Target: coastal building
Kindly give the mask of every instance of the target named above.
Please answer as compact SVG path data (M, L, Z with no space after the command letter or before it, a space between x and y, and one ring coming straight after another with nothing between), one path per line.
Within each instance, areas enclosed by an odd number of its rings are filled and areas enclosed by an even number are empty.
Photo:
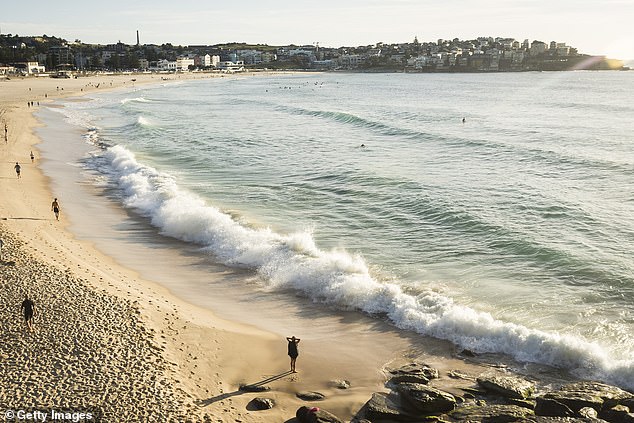
M60 45L58 46L52 46L49 48L48 55L53 59L53 65L67 65L71 66L74 62L74 58L73 53L71 49L68 45Z
M192 68L195 66L193 58L184 57L180 57L176 59L176 70L179 71L187 71L190 69L190 65Z
M530 55L533 56L537 56L545 53L547 49L547 45L543 42L539 41L533 41L530 48Z
M159 71L163 71L174 72L177 70L177 62L175 61L170 61L166 59L162 59L157 61L155 69Z
M244 63L241 61L231 62L233 61L223 61L218 63L217 68L223 71L230 72L239 72L244 71Z

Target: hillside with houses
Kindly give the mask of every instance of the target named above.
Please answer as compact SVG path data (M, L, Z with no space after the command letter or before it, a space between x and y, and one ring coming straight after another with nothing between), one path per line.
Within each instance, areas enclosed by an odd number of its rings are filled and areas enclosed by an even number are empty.
M479 37L473 40L443 40L420 42L416 37L412 42L395 44L378 43L366 46L330 48L321 46L317 43L310 45L273 46L262 44L233 43L227 44L178 46L170 44L140 44L130 45L119 42L115 44L87 44L77 40L72 42L53 36L21 36L8 34L0 36L0 74L57 74L61 72L96 72L100 71L169 72L204 71L236 72L252 69L301 69L337 71L396 72L470 72L551 71L586 69L596 70L625 69L621 61L598 56L585 55L563 42L521 41L511 38Z

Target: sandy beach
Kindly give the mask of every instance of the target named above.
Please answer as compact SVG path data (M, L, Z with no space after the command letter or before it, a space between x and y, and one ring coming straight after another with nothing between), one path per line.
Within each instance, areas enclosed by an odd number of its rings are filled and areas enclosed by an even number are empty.
M286 299L284 305L286 316L266 308L266 303L252 305L222 299L230 294L220 288L213 302L198 302L196 290L187 285L179 292L170 281L197 278L185 258L171 257L157 246L146 251L114 251L108 241L92 243L70 229L81 217L67 214L59 186L63 181L51 181L42 171L42 162L52 159L38 149L36 130L40 124L32 112L52 105L55 98L164 82L158 75L106 75L70 79L30 78L0 81L0 106L2 124L8 127L8 142L0 142L0 192L0 237L4 242L0 267L0 298L4 305L0 325L4 342L0 343L0 405L9 410L64 410L94 414L106 421L151 421L278 422L293 421L298 407L317 405L346 421L350 421L375 392L386 392L387 370L412 361L424 362L438 369L441 375L434 385L461 396L460 387L470 387L482 372L506 373L507 367L498 358L465 359L451 344L397 331L390 324L352 312L324 313L304 300ZM290 373L285 336L301 337L297 374ZM28 331L19 308L26 294L35 302L34 331ZM87 216L103 211L103 218L116 222L122 211L108 210L107 204L85 204ZM554 376L568 378L542 366L524 366L527 374L540 374L543 385L551 383ZM249 277L217 266L217 281ZM251 402L259 396L276 402L272 409L258 411ZM325 397L316 403L298 398L301 392L319 392ZM53 198L60 196L61 218L57 221L50 207ZM264 392L245 392L240 385L265 386L271 389ZM137 268L124 262L131 254L138 261L148 263ZM94 232L101 234L100 219L94 219ZM152 261L181 270L170 272ZM15 172L15 162L21 165L20 179ZM210 75L192 75L188 78L206 78ZM350 384L341 390L344 379Z
M363 351L356 357L330 360L337 355L315 340L305 339L300 346L299 374L289 374L285 340L283 334L221 319L207 309L186 303L152 280L144 280L135 272L122 266L87 242L78 240L68 229L70 223L63 206L60 221L56 221L51 210L51 201L57 194L51 191L51 182L38 168L41 157L34 129L39 124L31 113L39 107L48 107L54 98L161 81L161 77L148 75L117 75L71 79L27 78L0 82L0 105L8 130L8 142L0 144L1 179L0 230L4 245L1 265L3 313L1 324L5 337L0 354L0 402L15 410L56 408L101 413L105 421L283 421L293 418L296 408L308 404L295 396L300 391L319 391L327 396L319 405L346 419L350 419L375 391L384 389L380 366L391 359L392 347L364 359ZM33 332L27 331L19 308L26 293L34 300L37 310ZM248 403L258 395L273 399L277 405L271 410L249 411ZM272 390L263 394L241 392L239 385L265 382ZM352 387L344 392L333 385L335 379L350 379ZM397 348L409 349L411 342L389 333ZM21 165L21 179L16 178L14 165L18 161ZM373 345L371 340L361 340L365 346ZM33 164L29 156L32 150L35 156Z

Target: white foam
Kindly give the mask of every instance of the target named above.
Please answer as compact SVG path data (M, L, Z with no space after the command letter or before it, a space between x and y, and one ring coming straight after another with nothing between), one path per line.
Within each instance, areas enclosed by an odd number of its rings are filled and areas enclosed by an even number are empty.
M130 102L135 102L148 103L152 101L143 97L137 97L135 98L126 98L121 100L120 103L122 104L126 104Z
M137 123L142 126L154 126L150 120L149 119L142 116L139 116L137 119Z
M630 357L613 357L600 345L570 334L551 333L496 319L492 315L457 304L450 298L430 290L415 296L404 292L398 284L382 282L374 278L363 258L338 249L324 251L317 246L311 233L304 231L288 234L277 233L268 228L253 228L242 224L196 195L180 188L172 177L137 162L133 153L121 146L115 146L104 152L112 181L121 190L124 204L149 218L162 234L200 245L226 265L252 269L258 272L268 290L293 289L316 302L322 302L342 308L359 310L371 314L385 315L399 328L451 341L460 346L478 352L492 352L505 353L521 361L536 362L572 370L580 376L605 380L634 390L634 359Z

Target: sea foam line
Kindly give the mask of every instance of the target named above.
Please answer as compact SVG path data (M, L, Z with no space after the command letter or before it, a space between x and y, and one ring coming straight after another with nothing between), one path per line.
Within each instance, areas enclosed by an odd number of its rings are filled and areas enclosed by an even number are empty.
M113 146L102 153L108 164L109 178L121 192L124 205L148 217L162 234L202 246L226 265L252 269L258 272L269 289L294 289L314 301L373 314L385 315L399 328L450 341L461 347L478 352L504 353L520 361L541 363L571 370L581 377L602 379L634 390L634 360L630 358L618 359L610 356L604 348L579 336L551 333L495 319L492 315L457 304L450 298L429 290L416 296L405 293L396 283L383 283L373 278L363 258L338 249L327 251L318 249L310 232L279 234L268 228L253 228L242 225L217 208L207 204L202 198L179 187L173 178L138 162L132 152L121 146Z

